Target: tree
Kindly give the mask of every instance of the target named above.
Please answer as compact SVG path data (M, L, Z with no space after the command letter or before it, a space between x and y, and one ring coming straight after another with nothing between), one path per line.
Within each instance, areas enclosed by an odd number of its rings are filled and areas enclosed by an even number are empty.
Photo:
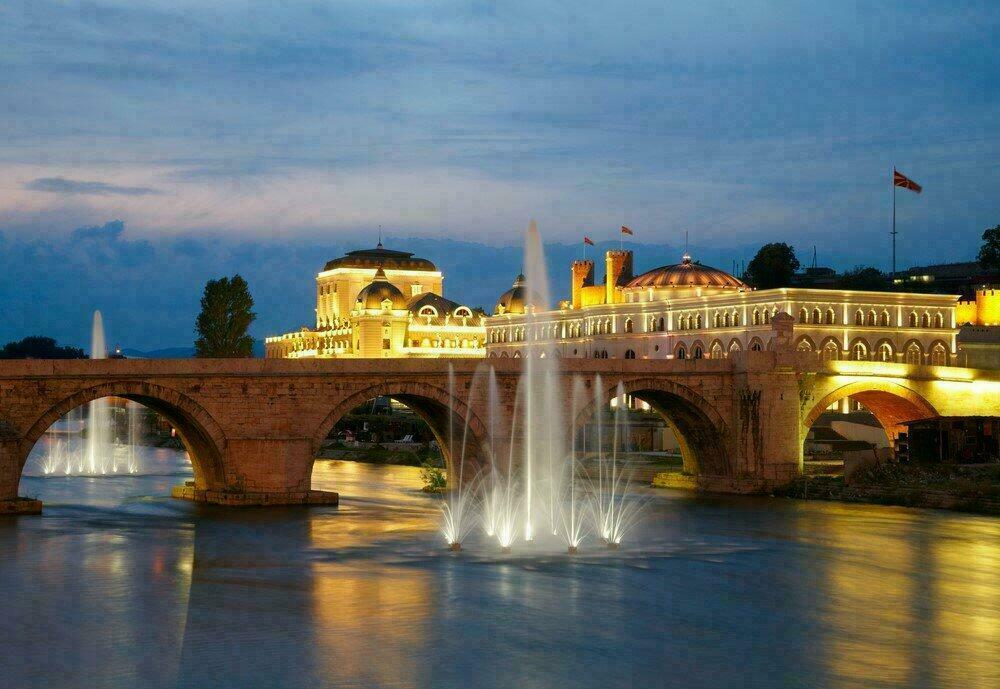
M978 254L977 259L982 266L987 269L1000 270L1000 225L985 230L982 236L983 244Z
M7 343L0 351L0 359L82 359L87 357L83 350L79 348L65 346L58 346L54 339L42 336L28 336L19 341Z
M792 247L784 243L770 243L763 246L747 266L745 278L754 286L760 289L791 286L793 274L801 267Z
M867 267L859 266L852 270L846 271L838 278L837 283L839 288L857 290L884 291L889 287L889 280L885 274L876 268L872 267Z
M252 310L254 302L245 280L238 274L230 278L226 277L207 281L201 301L201 311L196 322L196 331L199 336L195 343L197 357L252 357L254 340L247 332L256 315Z

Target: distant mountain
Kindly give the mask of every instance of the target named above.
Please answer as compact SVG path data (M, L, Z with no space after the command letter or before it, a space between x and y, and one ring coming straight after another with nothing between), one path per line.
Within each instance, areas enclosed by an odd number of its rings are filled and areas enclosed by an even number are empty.
M142 350L126 348L121 351L127 358L148 359L162 359L191 358L195 356L195 351L194 347L172 347L152 350ZM253 352L255 357L263 358L265 354L264 342L260 340L255 340Z

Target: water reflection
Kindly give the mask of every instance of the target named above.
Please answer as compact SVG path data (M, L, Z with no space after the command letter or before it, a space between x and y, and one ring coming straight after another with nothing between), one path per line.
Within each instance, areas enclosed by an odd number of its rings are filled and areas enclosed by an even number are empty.
M228 511L160 498L184 475L104 479L24 479L47 503L44 517L0 520L0 587L9 635L0 650L3 686L20 687L300 687L659 687L999 687L996 650L1000 645L1000 521L939 512L771 500L698 499L680 494L658 495L633 547L615 555L594 548L577 557L521 554L501 558L492 543L470 543L462 554L444 553L436 531L436 499L420 493L417 470L332 462L317 466L316 483L342 492L341 508Z

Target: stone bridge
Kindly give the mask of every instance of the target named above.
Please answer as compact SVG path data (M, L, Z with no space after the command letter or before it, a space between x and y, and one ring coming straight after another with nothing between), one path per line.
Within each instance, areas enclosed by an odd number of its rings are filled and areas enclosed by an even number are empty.
M503 457L518 440L509 433L524 359L410 359L376 360L187 359L183 360L132 360L0 361L0 511L38 511L39 503L17 498L20 478L31 448L60 416L97 398L114 396L136 401L162 414L177 430L190 453L195 483L175 490L175 496L228 505L336 503L336 494L310 490L314 456L337 421L358 405L377 396L392 396L422 415L440 442L450 467L460 455L470 462L480 462L489 435L493 450ZM679 438L686 469L709 491L759 491L790 480L801 472L804 434L824 409L848 395L864 403L894 438L902 421L938 415L974 414L995 415L1000 407L1000 372L959 368L844 361L825 362L783 348L777 351L749 352L718 360L561 360L554 384L561 387L556 399L569 400L577 376L589 392L589 407L581 408L566 430L591 417L597 404L613 399L620 381L626 393L645 401L666 418ZM484 372L488 364L496 371L499 413L491 415Z

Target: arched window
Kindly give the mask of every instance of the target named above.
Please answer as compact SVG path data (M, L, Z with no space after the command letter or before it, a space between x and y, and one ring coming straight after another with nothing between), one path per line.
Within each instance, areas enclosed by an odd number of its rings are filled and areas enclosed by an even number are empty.
M659 322L659 330L661 331L665 331L665 321L664 317L660 317Z
M840 347L835 341L829 341L823 346L822 357L824 361L835 361L839 359L840 355Z
M888 342L884 342L879 345L877 352L878 360L884 362L890 362L894 360L892 347Z
M910 312L908 319L908 323L909 327L913 327L913 328L917 327L918 318L916 312Z
M728 313L726 313L724 317L724 323L725 327L730 327L732 324L732 316Z
M907 364L918 365L922 363L922 353L920 345L915 342L908 345L905 351L904 357Z
M714 315L714 321L713 319L714 327L718 329L721 325L721 316L717 311Z
M750 350L758 352L763 350L761 340L755 339L750 346Z
M879 325L883 327L888 327L890 324L890 316L887 311L883 311L880 315L879 320Z
M943 318L941 313L936 313L934 319L934 328L943 328Z
M760 312L754 309L752 317L752 325L760 325L761 319Z
M765 325L770 324L771 320L771 316L769 311L765 310L763 316L763 320Z
M832 308L826 311L825 322L827 324L835 324L835 314Z
M812 324L821 324L821 311L817 308L812 311Z
M813 345L811 341L806 338L802 338L798 343L796 349L801 352L813 352Z
M710 359L719 359L723 358L723 349L719 341L712 344L710 352Z
M862 311L858 310L855 314L855 320L854 318L855 325L864 325L864 316Z
M806 308L802 308L799 312L799 317L798 319L800 323L808 323L808 316Z
M632 319L627 318L624 323L624 333L632 333L634 328Z
M696 359L702 359L703 357L703 352L701 347L700 346L696 346L693 351L693 358Z
M682 346L678 348L676 356L677 359L685 359L686 357L686 352L685 348Z
M869 311L867 318L867 325L871 326L875 326L877 321L876 320L876 314L874 310Z
M921 317L921 327L928 328L930 323L930 319L929 314L925 312Z
M624 357L626 359L635 359L636 357L634 350L628 349L630 350L626 350Z
M703 328L703 318L701 314L698 314L697 318L697 322L696 326L699 330Z
M947 350L939 343L932 347L930 355L930 361L931 365L935 365L942 366L947 365L948 359Z
M853 361L864 361L868 360L868 349L865 343L862 342L858 342L853 345L851 352Z
M733 313L732 319L732 323L734 327L736 327L740 326L740 315L737 313Z

